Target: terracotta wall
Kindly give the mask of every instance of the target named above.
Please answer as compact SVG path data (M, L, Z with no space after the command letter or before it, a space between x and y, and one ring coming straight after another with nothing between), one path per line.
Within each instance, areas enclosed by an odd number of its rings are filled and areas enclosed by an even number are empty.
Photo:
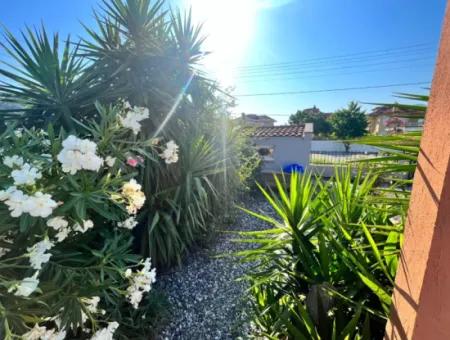
M390 322L387 327L386 339L423 339L429 340L450 339L450 167L449 163L450 147L450 10L447 8L436 70L433 81L429 106L426 118L419 159L419 164L415 175L411 202L405 232L405 240L397 276Z

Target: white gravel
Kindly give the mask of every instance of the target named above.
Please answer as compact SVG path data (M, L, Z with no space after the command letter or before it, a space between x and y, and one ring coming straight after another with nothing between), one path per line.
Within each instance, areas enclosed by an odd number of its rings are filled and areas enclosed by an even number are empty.
M251 314L248 302L245 298L247 286L245 282L237 281L251 264L241 264L235 257L216 258L215 255L229 254L252 246L253 245L233 242L238 236L230 233L219 233L216 240L209 248L200 250L188 256L185 264L181 267L158 277L158 286L168 297L171 308L170 322L160 334L159 339L184 339L188 340L217 339L246 339L251 328L250 324ZM241 211L237 211L235 223L223 229L230 231L242 231L259 230L264 227L264 223ZM250 210L270 213L270 206L259 196L249 197L241 204Z

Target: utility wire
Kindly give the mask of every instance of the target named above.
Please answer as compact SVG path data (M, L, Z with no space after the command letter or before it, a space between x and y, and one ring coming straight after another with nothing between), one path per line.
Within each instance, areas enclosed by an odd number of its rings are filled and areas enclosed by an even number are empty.
M423 82L400 83L394 84L390 84L367 86L341 88L328 89L310 90L292 91L280 92L255 93L245 94L240 94L234 96L236 97L245 97L268 96L290 95L301 94L317 93L330 92L336 92L356 90L374 89L383 88L395 87L404 86L423 85L430 84L430 81L421 81Z
M335 67L325 67L310 69L302 69L290 71L284 71L267 73L263 74L247 75L236 77L239 79L247 79L264 78L270 76L276 76L298 74L302 74L314 72L319 71L328 71L350 69L382 65L396 64L427 60L434 60L435 56L425 56L427 57L412 58L408 59L396 60L385 61L381 62L369 63L355 65L355 64L337 66Z
M390 59L394 58L399 57L411 56L424 54L431 53L435 54L436 51L432 48L428 48L424 49L412 50L406 52L402 51L393 53L385 54L380 54L370 55L362 57L356 57L341 59L330 59L322 61L308 62L302 63L298 63L291 65L281 65L258 69L236 71L239 75L249 75L261 73L264 73L281 70L290 70L303 67L310 67L323 65L336 64L356 63L361 62L377 60Z
M344 72L332 73L328 72L304 76L296 76L292 77L280 76L272 77L261 79L244 79L239 81L239 83L262 83L272 81L281 80L285 81L294 80L301 80L315 78L328 77L332 77L359 74L377 72L385 72L405 69L409 69L414 68L414 71L424 67L431 68L434 66L434 63L429 63L425 64L421 63L422 64L412 64L398 67L373 69L363 70L351 72ZM321 69L317 71L322 71Z
M417 44L395 48L384 49L359 52L346 54L314 58L300 60L287 62L260 64L244 66L237 67L236 69L241 70L248 70L258 68L264 68L269 66L288 65L295 64L301 62L316 61L334 59L338 58L342 58L354 56L385 52L396 51L402 51L420 47L424 48L426 46L430 47L434 47L435 44L430 42L431 43L425 43Z

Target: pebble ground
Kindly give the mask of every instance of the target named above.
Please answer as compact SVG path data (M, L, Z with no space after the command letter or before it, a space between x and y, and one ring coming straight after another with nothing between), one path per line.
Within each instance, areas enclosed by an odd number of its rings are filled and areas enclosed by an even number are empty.
M207 248L199 250L189 255L182 267L159 276L158 285L167 296L171 307L171 316L168 324L160 334L158 339L165 340L174 339L199 340L246 339L251 329L251 310L246 295L247 283L238 280L252 264L244 263L239 263L237 259L232 257L215 257L219 255L228 254L248 248L255 245L232 242L239 235L223 232L219 232L215 241ZM225 231L248 231L259 230L265 227L263 222L241 211L237 211L234 223L224 228ZM271 214L270 206L260 196L248 198L241 204L251 210Z

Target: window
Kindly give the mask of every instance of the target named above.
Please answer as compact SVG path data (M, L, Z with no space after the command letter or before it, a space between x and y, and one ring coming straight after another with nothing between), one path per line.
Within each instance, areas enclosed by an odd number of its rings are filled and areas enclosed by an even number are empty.
M259 154L265 162L266 161L272 161L274 160L273 155L274 151L274 147L272 146L258 146L258 150L257 148Z

